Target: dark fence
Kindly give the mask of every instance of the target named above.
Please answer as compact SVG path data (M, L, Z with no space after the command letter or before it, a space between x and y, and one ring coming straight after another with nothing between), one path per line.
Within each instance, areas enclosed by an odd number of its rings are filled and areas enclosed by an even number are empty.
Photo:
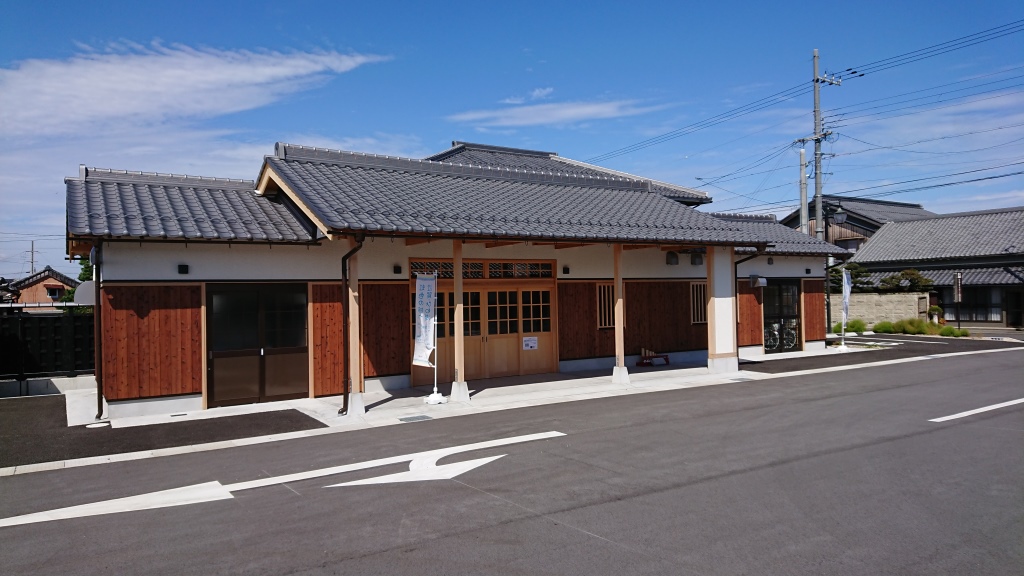
M66 313L59 315L32 315L22 313L0 317L0 379L24 379L37 377L72 376L94 372L94 314Z

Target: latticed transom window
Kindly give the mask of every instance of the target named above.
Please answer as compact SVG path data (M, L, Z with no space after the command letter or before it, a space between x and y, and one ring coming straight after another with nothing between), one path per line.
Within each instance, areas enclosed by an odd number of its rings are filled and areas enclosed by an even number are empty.
M532 262L488 261L473 260L463 262L463 279L548 279L554 277L554 265L550 262ZM409 265L410 277L415 278L417 274L431 274L437 272L439 279L453 279L454 266L452 260L412 260Z
M553 265L549 262L490 262L488 265L488 278L496 279L499 278L553 278Z
M518 292L514 290L510 291L500 290L502 291L489 291L487 297L488 334L512 334L518 332Z
M690 284L691 306L691 323L696 324L707 323L707 282L694 282Z
M412 278L415 278L417 274L432 274L436 272L439 278L444 278L449 279L454 278L454 266L452 261L410 261L410 273Z
M599 283L597 286L597 320L599 329L610 328L614 328L614 285L611 283Z
M548 290L531 290L522 292L522 319L523 332L551 332L551 308L550 304L551 292Z

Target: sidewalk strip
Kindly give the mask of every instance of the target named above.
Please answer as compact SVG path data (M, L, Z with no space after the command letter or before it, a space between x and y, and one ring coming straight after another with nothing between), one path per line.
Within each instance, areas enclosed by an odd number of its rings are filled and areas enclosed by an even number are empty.
M951 415L939 418L929 420L929 422L943 422L968 416L975 414L993 410L1017 404L1024 403L1024 398L1010 401L992 405Z

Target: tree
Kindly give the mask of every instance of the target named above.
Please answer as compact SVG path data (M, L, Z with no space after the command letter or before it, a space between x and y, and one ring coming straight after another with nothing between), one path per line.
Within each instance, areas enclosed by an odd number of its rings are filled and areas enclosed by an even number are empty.
M870 273L861 265L854 263L849 263L842 267L832 268L829 273L831 288L831 293L842 293L842 270L844 268L850 272L852 292L867 292L872 290L872 286L869 280Z
M926 292L930 291L933 285L933 281L923 275L915 269L907 269L883 278L879 283L879 287L882 291L901 292Z

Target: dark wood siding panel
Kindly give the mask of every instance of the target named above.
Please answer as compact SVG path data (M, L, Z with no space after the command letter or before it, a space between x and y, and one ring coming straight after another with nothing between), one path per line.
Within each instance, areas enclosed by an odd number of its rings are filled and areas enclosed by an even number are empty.
M560 360L571 360L596 357L600 356L602 333L610 330L601 331L597 330L597 319L596 282L564 282L558 284L557 291L558 333L558 346ZM606 355L614 355L614 336L613 334L611 350Z
M103 350L103 390L107 400L116 400L198 393L202 391L201 356L201 289L197 286L112 286L103 288L101 295L101 307Z
M738 346L751 346L763 344L763 302L762 289L758 287L752 287L749 280L737 280L738 315Z
M824 293L824 280L803 280L802 284L803 294L802 299L805 341L816 341L825 340L826 330L825 300Z
M311 339L313 358L314 396L334 395L343 393L346 369L343 332L344 328L344 292L341 284L313 284L311 288L312 300L313 325L311 329Z
M625 293L626 314L625 339L625 354L639 354L642 347L657 352L670 352L705 349L707 345L707 324L691 324L690 303L690 283L677 281L626 282Z
M411 373L411 358L410 291L408 282L398 284L360 284L361 322L363 345L364 376L369 377L407 374Z

